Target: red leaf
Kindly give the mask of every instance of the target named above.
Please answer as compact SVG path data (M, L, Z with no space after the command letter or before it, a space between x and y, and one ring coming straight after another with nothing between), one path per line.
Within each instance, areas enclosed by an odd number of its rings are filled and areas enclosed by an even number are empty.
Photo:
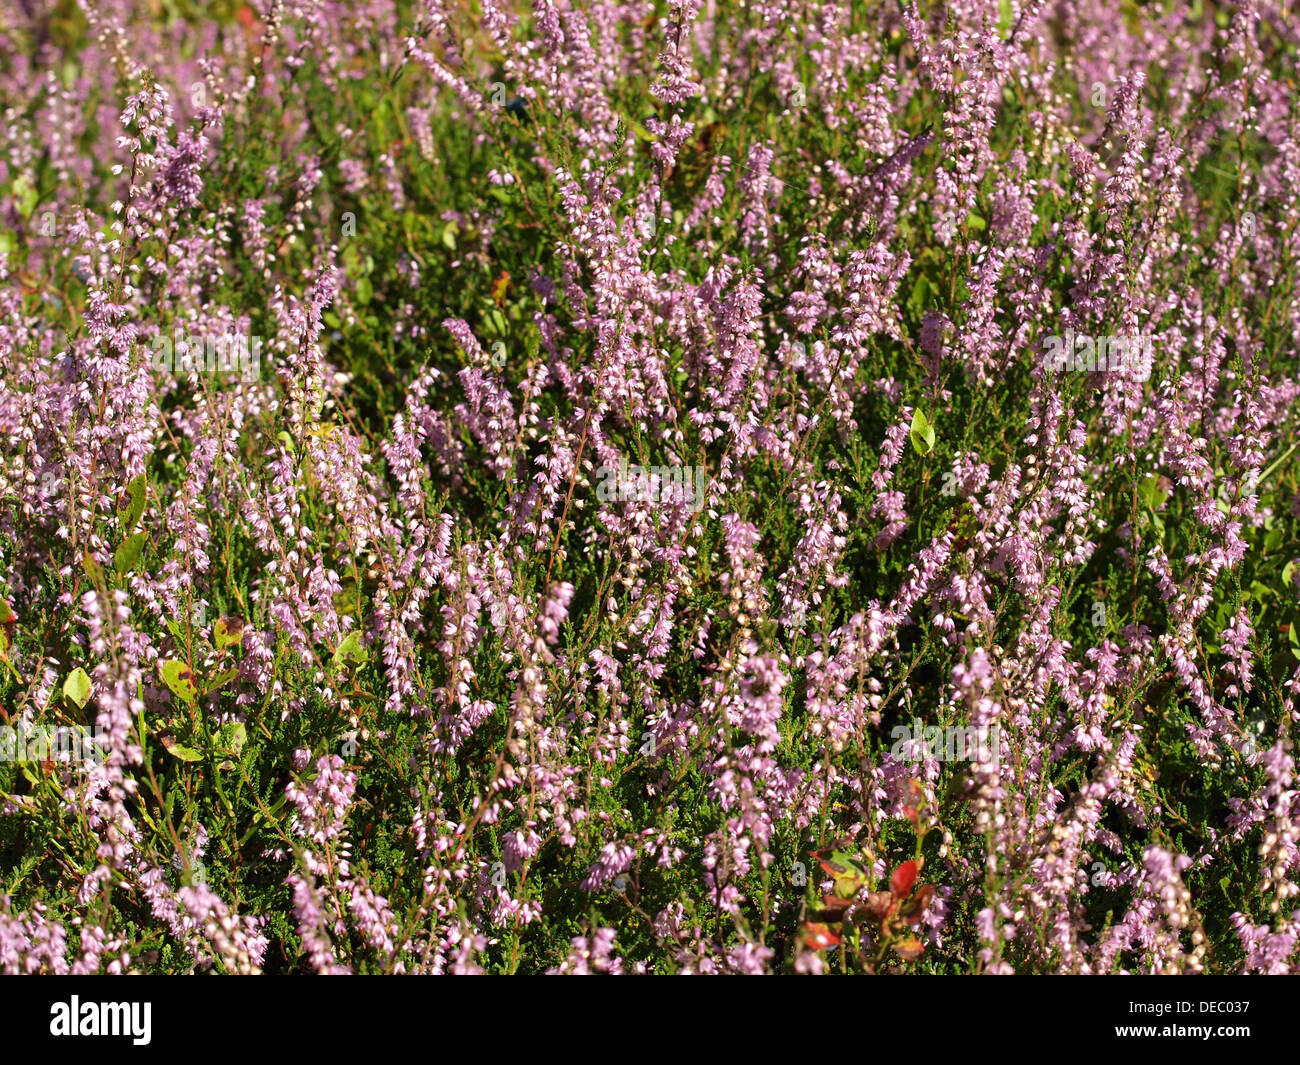
M909 937L893 944L893 948L900 958L906 961L913 961L920 957L923 952L924 948L920 941L914 937Z
M873 892L868 895L865 905L865 912L871 920L877 923L882 923L889 914L894 904L893 896L886 892Z
M903 912L909 923L916 925L922 918L924 913L935 893L935 887L930 884L923 884L918 888L915 896L905 908Z
M826 925L810 923L805 926L805 944L813 950L823 950L840 943L842 939Z
M917 878L918 872L918 866L916 860L909 860L896 868L891 878L891 889L894 896L900 898L906 897L910 892Z

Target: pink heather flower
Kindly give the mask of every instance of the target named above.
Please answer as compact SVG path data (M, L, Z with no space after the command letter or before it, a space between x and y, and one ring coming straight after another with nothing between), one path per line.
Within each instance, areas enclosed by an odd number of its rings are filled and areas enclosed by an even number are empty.
M572 947L568 957L560 966L547 971L549 975L585 975L602 973L615 975L623 973L623 960L613 955L616 932L614 928L598 928L591 937L578 936L571 940Z

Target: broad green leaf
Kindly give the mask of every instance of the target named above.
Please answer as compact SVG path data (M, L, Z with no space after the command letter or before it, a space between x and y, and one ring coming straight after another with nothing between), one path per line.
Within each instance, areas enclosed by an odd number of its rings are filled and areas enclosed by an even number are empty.
M1145 507L1153 511L1157 510L1169 496L1169 490L1163 486L1159 477L1154 474L1145 478L1139 485L1138 491L1139 499Z
M30 218L39 200L38 192L27 174L21 173L13 180L12 191L14 199L20 207L23 217Z
M830 862L857 875L865 875L865 871L862 866L860 857L841 850L832 850L830 857Z
M333 656L333 661L336 666L344 664L351 660L364 661L367 656L365 651L361 644L359 632L354 631L347 634L338 647Z
M124 532L129 533L144 514L147 494L146 490L147 482L147 474L141 473L128 484L125 494L126 501L124 506L119 507L119 515Z
M118 548L114 556L114 565L116 572L120 575L124 575L134 569L140 559L145 544L147 540L147 534L144 530L127 537Z
M933 427L923 413L918 410L914 413L910 428L910 439L915 450L922 455L929 454L934 448L936 437Z
M223 686L238 677L240 671L236 668L231 668L217 673L206 679L204 689L204 694L209 694Z
M850 899L856 896L863 887L867 886L869 877L860 864L860 859L844 851L833 850L828 858L820 859L819 863L824 871L832 875L834 882L833 890L836 897L843 899Z
M84 708L91 695L91 680L83 668L79 667L71 672L64 682L62 690L64 695L80 708Z
M1013 12L1010 0L999 0L999 19L997 28L999 36L1004 36L1010 32L1014 25L1014 21Z
M244 623L242 619L235 617L222 617L214 624L214 637L217 648L221 650L228 646L241 644Z
M909 307L918 314L926 309L927 300L934 291L934 287L924 274L919 274L913 285L909 299Z
M855 875L847 875L845 876L837 876L834 880L833 891L836 896L843 899L850 899L856 896L864 885L865 880Z
M16 615L8 603L0 598L0 656L8 658L8 650L12 643L13 635L16 625Z
M201 761L203 756L201 752L191 747L179 744L173 737L165 736L160 738L161 745L172 755L184 762L196 762Z
M83 554L83 567L90 578L97 587L101 587L106 584L104 572L100 565L88 551Z
M177 697L191 704L198 697L199 691L194 673L185 663L177 660L166 660L159 663L159 672L165 684Z

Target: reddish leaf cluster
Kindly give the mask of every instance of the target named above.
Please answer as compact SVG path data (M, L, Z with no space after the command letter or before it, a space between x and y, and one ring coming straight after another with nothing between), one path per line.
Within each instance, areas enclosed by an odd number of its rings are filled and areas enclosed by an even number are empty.
M813 911L804 926L802 936L805 948L823 950L841 944L845 935L866 932L879 960L891 949L903 961L913 961L920 957L925 947L912 931L920 922L935 893L934 885L918 882L922 860L909 860L898 865L890 876L888 890L870 890L871 876L859 864L841 850L813 853L823 870L833 878L833 890L822 897L822 908Z

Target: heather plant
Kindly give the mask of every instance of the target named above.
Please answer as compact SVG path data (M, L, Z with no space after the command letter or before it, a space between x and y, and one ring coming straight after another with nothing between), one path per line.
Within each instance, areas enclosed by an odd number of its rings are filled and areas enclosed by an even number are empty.
M1300 718L1299 133L1296 14L1286 0L844 2L801 0L194 2L33 0L0 8L0 434L0 724L11 736L76 736L78 754L0 743L0 972L221 973L1287 973L1300 968L1300 819L1292 733Z

